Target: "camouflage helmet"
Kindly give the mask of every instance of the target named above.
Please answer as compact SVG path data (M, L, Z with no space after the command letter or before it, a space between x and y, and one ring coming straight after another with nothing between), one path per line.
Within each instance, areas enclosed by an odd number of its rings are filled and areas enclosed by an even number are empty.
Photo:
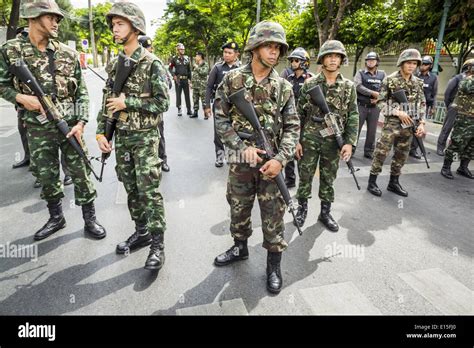
M286 41L286 36L285 32L283 28L279 23L268 21L261 21L254 26L251 30L249 36L248 41L244 49L245 52L249 52L263 44L271 42L281 44L280 55L281 56L285 55L288 49L288 45Z
M291 61L291 59L299 59L300 63L299 68L302 69L308 69L310 64L310 57L308 53L305 49L301 47L297 47L297 48L293 50L289 56L286 58Z
M176 46L176 49L185 49L185 48L184 44L180 43L179 42Z
M139 31L141 35L146 35L146 26L145 17L142 11L136 4L129 2L120 2L114 4L107 15L106 14L106 19L109 26L112 30L112 17L118 16L129 20L133 27L135 29Z
M473 71L474 69L474 58L472 58L465 61L462 66L462 72L471 71Z
M60 20L64 18L64 16L61 10L57 4L54 0L23 0L21 3L20 14L20 18L28 19L29 18L36 18L42 15L49 14L54 14L59 16Z
M397 67L401 66L403 62L410 61L417 61L418 66L421 64L422 60L420 52L416 49L415 49L410 48L403 51L402 52L399 57L397 63Z
M342 63L343 64L347 64L348 62L348 57L344 46L340 41L336 40L329 40L325 42L324 42L319 51L317 59L317 64L322 64L322 60L325 55L335 53L339 54L343 56Z

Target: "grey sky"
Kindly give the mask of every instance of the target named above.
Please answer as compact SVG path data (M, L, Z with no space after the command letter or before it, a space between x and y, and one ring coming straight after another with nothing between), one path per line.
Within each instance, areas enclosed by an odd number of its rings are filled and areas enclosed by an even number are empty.
M145 15L147 24L147 34L153 38L157 27L156 25L151 26L151 20L155 20L160 18L163 16L166 5L166 0L134 0L133 2L137 4L141 8ZM86 8L88 5L88 0L71 0L71 4L72 4L74 8ZM115 1L96 0L92 0L93 5L100 3L109 2L113 2Z

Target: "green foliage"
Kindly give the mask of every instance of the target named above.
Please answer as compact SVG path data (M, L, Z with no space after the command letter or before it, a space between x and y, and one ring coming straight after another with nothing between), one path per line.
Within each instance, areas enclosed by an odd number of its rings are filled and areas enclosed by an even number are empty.
M256 0L177 0L169 3L163 19L164 23L155 33L154 46L158 54L168 56L174 54L176 44L181 41L186 47L187 53L192 55L197 51L203 51L209 56L221 56L221 46L226 42L234 39L242 48L247 40L249 32L256 20ZM271 1L262 1L261 14L261 20L270 19L286 12L296 3L292 0L275 0Z

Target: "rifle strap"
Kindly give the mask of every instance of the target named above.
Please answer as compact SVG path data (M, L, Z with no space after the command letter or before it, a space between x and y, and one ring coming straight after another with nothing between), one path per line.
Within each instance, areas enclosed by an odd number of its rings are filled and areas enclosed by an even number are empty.
M48 69L50 74L52 78L53 93L52 98L54 102L56 101L57 93L56 76L55 71L56 69L55 64L54 51L50 49L47 49L46 51L48 58Z
M274 124L272 131L274 136L276 137L276 135L279 131L280 126L279 121L282 116L281 112L283 95L283 91L284 79L280 77L279 82L279 87L277 99L277 107L276 116Z

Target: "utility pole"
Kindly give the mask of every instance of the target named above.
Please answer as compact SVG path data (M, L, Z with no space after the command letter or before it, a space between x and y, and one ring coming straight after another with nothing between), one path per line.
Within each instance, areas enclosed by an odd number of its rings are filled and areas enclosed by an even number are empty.
M89 14L89 27L91 39L91 44L93 56L93 64L95 68L98 67L97 50L96 52L95 37L94 33L93 20L92 9L91 0L88 0Z
M431 71L433 74L437 75L439 74L438 67L439 60L441 51L443 44L443 40L446 22L449 9L449 8L451 4L451 0L445 0L444 2L443 9L443 13L440 25L439 33L437 41L434 61L432 71Z
M260 18L261 6L261 0L257 0L257 10L256 19L256 23L260 22Z

